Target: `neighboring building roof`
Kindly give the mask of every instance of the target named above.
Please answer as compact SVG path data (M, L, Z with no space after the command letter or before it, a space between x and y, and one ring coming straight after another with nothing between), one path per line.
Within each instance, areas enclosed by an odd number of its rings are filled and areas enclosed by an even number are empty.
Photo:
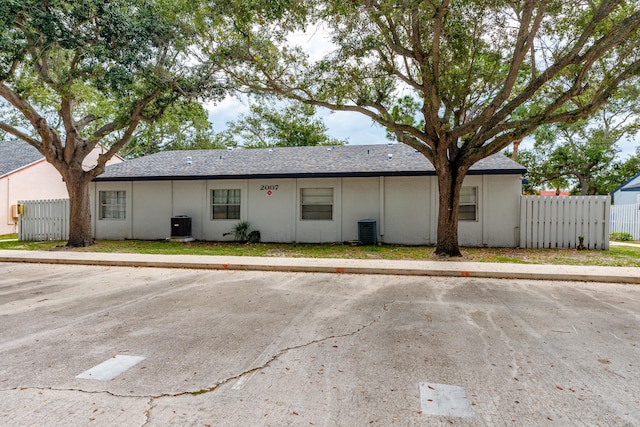
M640 191L640 173L638 173L617 188L611 192L612 194L618 191ZM629 184L633 184L634 185L629 186ZM636 181L638 182L633 182Z
M618 191L640 191L640 173L638 173L619 187L612 191L612 194Z
M0 141L0 177L7 175L17 170L43 159L45 158L38 150L26 142L18 140L11 141Z
M639 185L627 187L621 189L621 191L640 191L640 183Z
M561 191L558 193L557 194L556 190L541 190L539 193L540 196L568 196L571 194L567 191Z
M178 180L307 177L407 176L435 175L435 168L422 154L404 144L372 145L323 146L251 149L165 151L106 167L106 172L94 180L101 181ZM526 172L525 168L502 154L497 154L477 162L470 170L468 174L522 174Z

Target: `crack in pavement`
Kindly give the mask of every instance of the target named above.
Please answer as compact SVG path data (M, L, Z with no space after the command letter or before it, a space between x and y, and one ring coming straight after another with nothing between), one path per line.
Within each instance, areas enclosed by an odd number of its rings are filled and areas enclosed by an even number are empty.
M353 331L338 335L332 335L327 337L321 338L297 345L288 347L281 349L270 356L265 362L244 371L238 374L223 380L211 387L192 392L185 392L175 396L188 394L197 395L211 392L224 385L235 380L239 380L243 377L251 375L267 367L273 362L288 352L321 343L329 340L343 338L353 336L368 328L378 321L382 317L382 313L368 323L361 326ZM388 311L388 305L393 304L393 302L383 304L383 312ZM162 397L170 397L168 396L159 396Z
M148 403L147 404L148 408L143 412L145 419L144 423L140 427L144 427L146 426L150 423L151 419L151 412L155 407L155 400L153 397L149 397Z
M144 411L145 421L141 427L148 425L151 420L151 412L156 406L155 401L162 398L179 397L189 395L196 396L212 392L221 387L235 380L239 380L244 377L249 376L267 367L272 363L288 352L318 344L329 340L350 337L355 335L370 327L381 319L382 315L390 309L387 307L396 301L391 302L383 304L382 312L369 322L350 332L342 334L328 336L297 345L283 348L272 354L265 362L234 375L221 380L210 387L194 391L187 391L176 393L164 393L156 395L125 395L112 392L108 390L86 390L79 388L69 388L39 387L35 386L29 387L17 387L5 389L0 389L0 393L10 391L24 390L57 391L65 392L63 391L77 392L89 394L103 394L118 398L148 399L148 408Z

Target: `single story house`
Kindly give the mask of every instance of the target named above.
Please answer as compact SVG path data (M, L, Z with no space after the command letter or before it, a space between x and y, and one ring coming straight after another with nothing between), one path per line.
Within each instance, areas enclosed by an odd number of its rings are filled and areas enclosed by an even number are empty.
M639 173L613 191L612 194L614 198L614 205L640 204L640 173Z
M44 157L36 148L21 140L0 141L0 235L13 233L17 232L18 216L17 201L27 200L64 199L69 198L66 186L60 174ZM97 157L101 153L102 147L98 147L86 158L83 167L87 168L95 166ZM122 162L121 158L115 156L110 160L110 164Z
M52 165L47 162L39 151L24 141L14 140L10 141L0 141L0 234L8 234L17 232L18 215L17 204L19 200L27 200L68 198L68 192L60 174Z
M191 218L192 236L198 240L220 241L234 238L227 235L238 222L249 221L252 230L259 230L263 242L338 242L359 240L359 221L374 220L377 241L392 244L430 245L436 242L438 187L434 167L422 154L403 144L180 151L162 152L110 166L92 183L93 223L94 236L98 239L163 239L171 236L172 218L185 215ZM504 155L499 154L482 160L471 168L462 188L459 234L460 245L506 247L517 247L522 174L527 170Z

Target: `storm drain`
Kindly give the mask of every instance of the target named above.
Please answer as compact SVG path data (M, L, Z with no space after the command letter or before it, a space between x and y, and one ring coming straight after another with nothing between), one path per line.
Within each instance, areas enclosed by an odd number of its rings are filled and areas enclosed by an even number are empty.
M433 415L464 418L470 418L474 416L474 412L472 408L470 399L464 387L450 385L429 383L424 382L420 384L420 396L422 413L428 415Z
M114 378L142 361L146 357L139 356L117 355L104 362L76 376L76 378L85 379L102 380L106 381Z

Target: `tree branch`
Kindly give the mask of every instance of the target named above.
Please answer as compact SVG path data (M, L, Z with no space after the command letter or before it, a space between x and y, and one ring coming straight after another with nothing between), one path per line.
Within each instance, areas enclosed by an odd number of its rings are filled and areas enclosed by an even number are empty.
M157 87L152 93L137 103L130 117L128 126L123 122L119 123L116 121L102 127L93 134L89 142L95 145L101 139L108 134L116 130L122 129L126 129L122 137L109 148L106 153L100 154L98 157L96 166L86 173L92 177L95 177L103 173L107 162L122 148L130 141L135 130L144 117L143 114L144 110L152 101L158 97L162 90Z
M12 126L4 122L0 122L0 129L28 143L40 151L42 147L41 142L32 138L27 134Z
M54 160L63 161L57 156L62 155L62 145L58 134L49 126L44 118L38 114L28 102L3 83L0 86L0 95L19 111L31 124L38 133L42 139L41 144L34 145L45 157L53 163Z
M75 142L78 133L72 116L72 99L68 96L63 96L61 99L61 107L59 113L63 121L66 134L64 150L64 158L66 163L71 163L75 149Z
M514 48L509 70L500 91L494 99L484 110L481 114L465 126L461 126L460 130L453 136L456 138L466 133L471 129L481 126L494 116L499 107L510 97L520 69L541 24L547 1L541 1L534 20L535 0L527 0L523 10L516 43ZM468 128L469 130L462 130Z
M522 92L491 118L482 128L488 131L479 133L486 135L497 134L491 129L503 126L498 124L527 100L545 84L559 73L570 63L581 63L584 58L588 58L577 77L572 88L566 91L545 109L545 115L549 115L571 98L570 94L580 94L580 84L586 76L585 68L590 67L598 57L592 53L597 51L601 54L620 42L640 25L640 12L636 12L611 29L607 34L599 39L587 51L584 55L580 56L570 54L546 70ZM593 98L600 99L594 104L583 110L588 114L593 112L603 104L618 86L622 82L638 71L640 61L635 61L605 88L601 88L598 95ZM566 113L545 118L538 116L531 119L542 124L556 122L572 117L575 113ZM487 140L491 137L479 136L476 141ZM585 114L580 114L574 121L585 116Z
M558 113L554 113L558 106L555 102L548 106L540 115L522 120L504 123L497 125L478 135L478 141L482 140L487 141L495 136L512 129L522 128L527 130L525 136L534 131L539 125L561 122L572 123L576 121L587 117L599 109L609 98L622 82L623 82L640 71L640 59L631 64L608 85L593 95L589 104L570 111L565 111ZM566 98L566 93L559 98ZM490 143L492 145L497 142L495 140ZM572 88L566 92L572 92Z
M88 125L99 118L99 117L96 116L92 114L88 115L76 122L76 129L80 132Z

